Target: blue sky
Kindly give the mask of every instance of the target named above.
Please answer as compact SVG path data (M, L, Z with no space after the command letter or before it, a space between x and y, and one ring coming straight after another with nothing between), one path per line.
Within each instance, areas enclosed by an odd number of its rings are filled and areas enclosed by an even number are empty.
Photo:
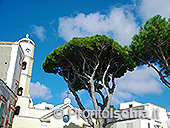
M61 0L63 1L57 0L28 0L30 1L22 0L0 0L0 41L16 41L25 36L29 32L30 37L36 44L32 77L30 88L30 92L33 99L34 104L42 102L50 103L56 105L64 102L62 101L66 96L65 92L68 90L67 86L63 79L59 76L45 73L42 68L42 63L45 59L46 55L50 54L51 51L59 46L61 46L68 41L74 36L91 36L97 34L104 34L117 41L122 45L129 45L131 41L131 37L139 32L139 26L143 25L149 18L156 14L161 14L163 17L170 18L170 0L103 0ZM161 83L156 73L151 69L145 66L137 69L133 72L129 72L122 78L116 81L117 87L113 96L112 102L118 109L119 103L133 100L144 103L151 102L166 108L170 111L170 104L169 100L170 94L170 90ZM86 107L91 109L92 108L90 99L86 98L88 97L85 91L79 91L82 100ZM77 106L72 95L71 97L73 106Z

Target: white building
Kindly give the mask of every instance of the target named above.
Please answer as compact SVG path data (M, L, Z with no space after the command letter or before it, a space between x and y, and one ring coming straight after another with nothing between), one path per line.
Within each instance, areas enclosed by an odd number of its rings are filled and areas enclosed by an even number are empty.
M21 46L20 42L16 41L18 42L0 42L0 83L0 127L7 128L7 127L10 128L12 124L13 115L14 115L15 106L17 98L17 92L19 84L21 73L22 62L24 57L24 53Z
M22 61L24 58L24 53L21 46L20 42L0 42L0 53L1 51L0 60L0 78L6 83L8 87L16 93L17 92L17 88L19 84L20 77L21 71Z
M168 118L168 128L170 128L170 112L167 112Z
M78 127L88 126L87 122L82 117L78 119L77 120L77 115L74 115L70 117L68 113L68 109L72 108L73 109L78 109L71 105L70 99L66 98L64 101L64 104L61 104L54 107L53 105L45 103L45 102L42 103L34 106L31 104L27 104L20 106L20 110L22 110L22 113L20 113L17 115L15 115L13 123L13 128L34 128L32 127L39 128L61 128L70 126L71 127ZM56 117L55 119L54 113L56 109L62 109L64 114L62 118L57 119ZM22 109L22 108L25 110L24 112Z
M108 128L110 127L111 128L168 128L168 117L167 115L166 108L164 108L160 106L156 105L152 103L148 103L144 104L133 101L132 102L122 103L120 105L120 110L126 112L131 112L129 111L134 110L140 112L140 110L144 112L146 112L149 114L144 118L139 118L139 115L136 119L135 114L131 119L130 116L127 118L122 118L122 117L116 120L114 120L107 125ZM126 110L128 111L125 111Z

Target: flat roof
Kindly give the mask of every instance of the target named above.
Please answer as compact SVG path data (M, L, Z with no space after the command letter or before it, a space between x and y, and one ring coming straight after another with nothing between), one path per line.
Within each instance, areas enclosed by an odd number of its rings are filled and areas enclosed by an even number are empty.
M0 41L1 44L13 44L15 42L10 42Z

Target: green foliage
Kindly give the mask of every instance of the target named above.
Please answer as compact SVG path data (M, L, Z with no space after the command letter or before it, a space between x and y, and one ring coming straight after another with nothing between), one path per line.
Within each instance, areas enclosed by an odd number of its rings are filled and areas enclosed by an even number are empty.
M168 20L167 20L159 15L157 15L152 18L151 18L146 22L144 26L140 28L140 30L139 34L134 35L133 40L130 46L130 48L133 56L134 54L136 55L135 60L137 64L138 65L151 64L159 66L160 69L163 69L164 72L167 76L170 72L168 70L169 67L166 66L170 64L169 58L170 54L170 31L170 19Z
M94 81L96 81L96 88L102 89L102 86L99 81L101 81L105 70L106 70L108 64L110 63L110 67L106 75L106 85L111 80L109 76L111 75L114 78L119 78L124 75L127 71L127 70L131 71L135 68L135 64L129 55L129 50L127 47L123 47L112 39L104 35L94 35L96 36L86 37L74 37L73 39L61 46L52 51L48 56L47 54L46 59L43 63L43 68L45 72L50 73L58 74L63 77L67 79L70 83L74 82L73 87L75 91L83 89L87 89L84 84L88 85L88 79L82 77L82 79L74 76L78 74L85 77L85 71L88 75L92 75L93 72L97 62L99 62L99 67L98 67L94 77Z
M62 128L82 128L82 127L71 122L68 126L66 125Z
M117 110L114 106L115 105L110 105L110 109L111 107L112 109L114 110L112 111Z

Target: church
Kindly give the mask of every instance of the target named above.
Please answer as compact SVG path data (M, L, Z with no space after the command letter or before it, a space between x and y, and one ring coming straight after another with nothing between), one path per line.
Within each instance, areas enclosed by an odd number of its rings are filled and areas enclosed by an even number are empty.
M23 64L22 69L19 87L18 90L18 100L16 104L16 110L13 121L12 127L15 128L34 128L32 127L39 128L52 128L56 127L58 128L62 128L65 126L69 126L69 124L82 127L88 124L86 122L84 119L80 118L79 121L74 117L68 117L67 121L64 120L64 118L58 119L55 118L53 114L55 109L58 108L60 108L64 110L65 111L67 111L68 108L74 108L71 104L71 100L68 98L65 99L63 104L55 106L55 108L53 105L45 103L37 104L39 105L34 105L29 93L29 89L31 78L32 67L34 59L33 60L35 44L32 40L27 37L25 40L25 38L20 40L19 42L24 42L23 48L24 53L25 57L22 64Z
M1 126L0 127L7 128L52 128L57 127L55 128L72 127L88 127L88 124L85 119L81 118L77 119L76 116L77 115L69 117L67 113L69 108L74 108L71 104L71 100L67 97L64 101L64 103L59 105L55 106L51 104L44 103L44 102L40 104L34 105L29 93L30 82L31 80L32 68L34 60L34 54L35 44L33 40L29 39L28 34L23 38L18 41L14 42L0 42L1 58L0 67L1 65L0 74L1 81L0 92L0 122ZM66 112L64 116L63 114L63 118L57 119L54 116L54 111L57 109L61 109Z

